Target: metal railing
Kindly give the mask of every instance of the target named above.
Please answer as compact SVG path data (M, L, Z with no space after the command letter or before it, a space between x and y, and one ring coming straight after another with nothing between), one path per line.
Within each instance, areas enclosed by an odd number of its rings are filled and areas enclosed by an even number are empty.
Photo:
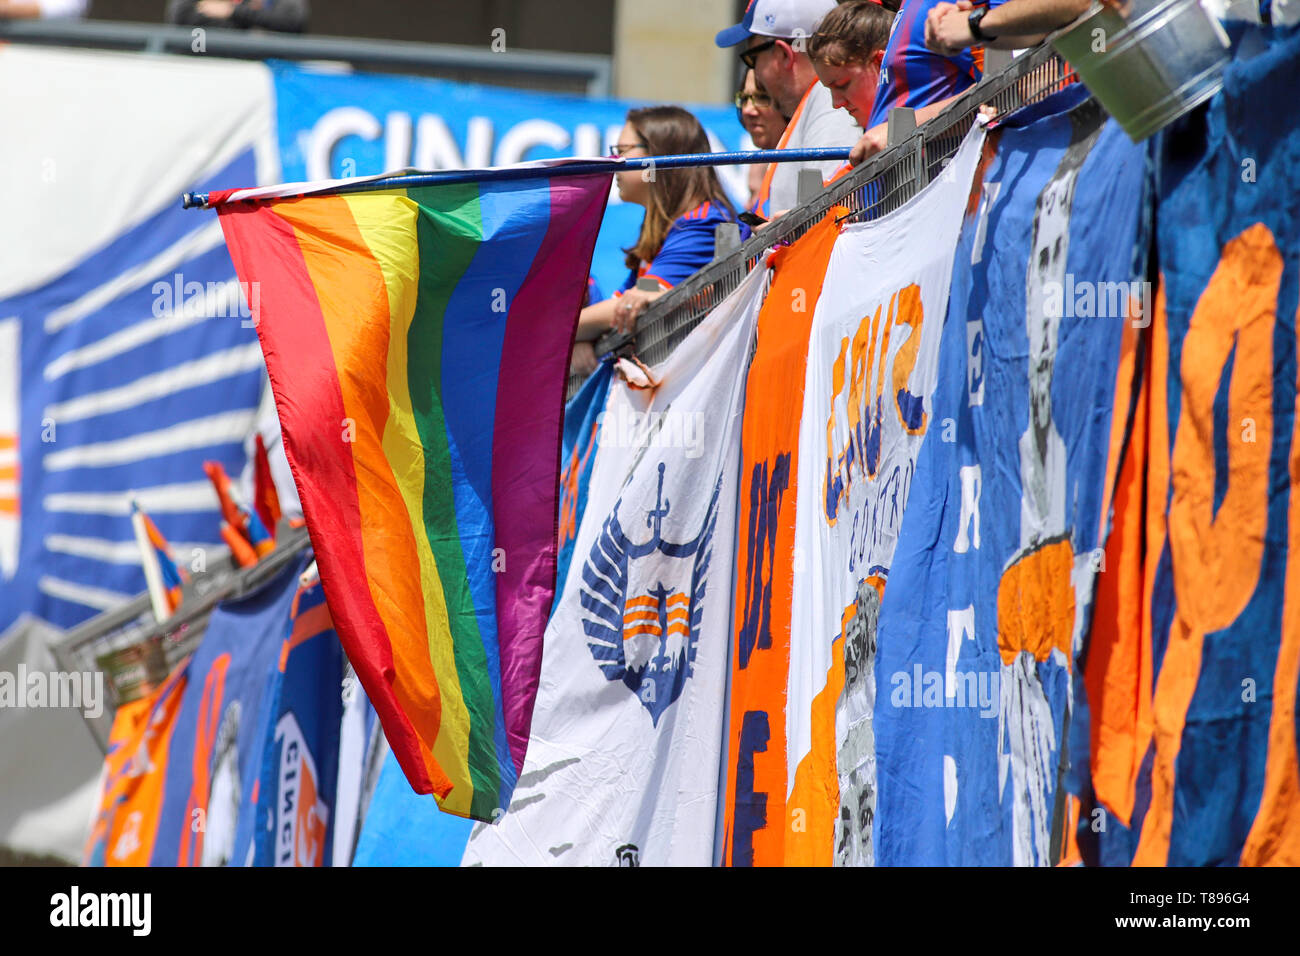
M176 614L161 623L155 620L147 591L120 607L105 612L62 634L49 645L62 672L91 672L100 670L99 658L107 652L156 641L161 647L168 672L198 646L213 610L221 602L247 594L268 580L311 545L306 528L284 528L278 533L276 548L251 567L237 568L227 551L207 571L193 575L185 584L182 603ZM107 752L108 737L119 700L111 681L106 681L111 693L99 718L85 718L88 728L103 752Z
M195 27L166 24L55 20L0 20L0 41L230 58L339 61L355 65L437 73L458 80L479 80L496 84L531 85L527 81L545 80L548 88L600 97L611 96L612 58L603 55L560 52L511 50L485 55L481 48L409 41L359 39L305 34L269 33L210 27L202 28L202 49L195 51Z
M650 367L663 361L703 318L735 289L766 252L774 246L795 242L837 205L847 208L850 220L874 219L896 210L919 193L955 154L983 104L992 105L1001 119L1060 90L1076 78L1072 69L1046 42L1012 60L1007 67L964 92L938 116L918 128L751 237L739 249L711 263L655 301L640 315L634 335L607 333L595 344L596 355L631 352ZM581 383L580 376L570 381L570 395Z

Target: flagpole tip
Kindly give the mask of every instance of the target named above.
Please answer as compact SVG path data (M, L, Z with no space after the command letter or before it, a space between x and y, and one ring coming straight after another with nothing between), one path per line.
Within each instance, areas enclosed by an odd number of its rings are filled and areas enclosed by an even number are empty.
M207 208L208 200L208 194L199 192L184 192L182 198L182 206L184 209L195 208Z

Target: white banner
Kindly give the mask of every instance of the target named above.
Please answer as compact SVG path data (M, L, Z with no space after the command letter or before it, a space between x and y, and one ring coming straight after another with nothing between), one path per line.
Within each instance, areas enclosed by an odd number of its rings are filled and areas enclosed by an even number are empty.
M651 391L613 385L599 434L600 442L569 579L547 629L540 682L526 761L510 807L497 824L476 826L465 854L464 864L707 865L712 863L731 618L739 439L745 376L767 272L761 265L654 372L660 383Z
M846 226L835 244L815 312L808 357L798 463L795 550L796 578L792 604L791 654L786 717L788 740L788 802L794 826L805 818L806 832L822 842L834 824L834 863L856 865L872 864L871 826L875 805L875 752L871 718L875 694L873 671L877 617L921 442L927 428L943 426L929 419L955 249L984 134L977 126L941 175L905 206L878 220ZM812 847L808 862L831 862L831 847Z

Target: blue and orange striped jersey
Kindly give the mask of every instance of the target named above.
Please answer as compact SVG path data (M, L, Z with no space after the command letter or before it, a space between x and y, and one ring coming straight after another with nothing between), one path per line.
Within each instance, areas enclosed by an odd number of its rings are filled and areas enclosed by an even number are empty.
M718 203L705 201L677 218L668 232L658 253L650 263L643 263L635 273L630 271L621 291L632 288L640 276L649 276L658 280L662 289L670 289L713 260L715 246L715 230L718 224L737 221L730 210ZM741 223L742 239L748 237L748 228Z
M895 19L883 59L880 79L869 123L871 127L886 122L890 109L901 106L916 108L934 103L959 93L973 85L981 78L983 66L983 47L967 48L954 58L931 52L925 45L925 27L927 15L941 0L905 0ZM988 0L990 9L1001 5L1004 0Z

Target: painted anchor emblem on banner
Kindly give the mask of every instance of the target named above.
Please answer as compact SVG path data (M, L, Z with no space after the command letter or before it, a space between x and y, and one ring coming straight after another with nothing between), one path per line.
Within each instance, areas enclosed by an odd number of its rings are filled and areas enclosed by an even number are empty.
M658 464L658 486L655 506L646 511L645 524L651 535L645 542L633 542L622 527L623 497L616 502L584 564L581 590L582 624L592 656L609 681L621 680L646 708L655 726L666 709L677 700L694 668L721 483L717 481L702 525L693 538L680 544L664 538L665 524L671 513L672 502L664 496L665 463Z

